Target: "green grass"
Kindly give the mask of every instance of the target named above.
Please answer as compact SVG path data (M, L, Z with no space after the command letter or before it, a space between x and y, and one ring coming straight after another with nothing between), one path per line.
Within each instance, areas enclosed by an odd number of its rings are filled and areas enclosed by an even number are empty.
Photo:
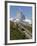
M21 39L25 39L25 34L22 33L18 30L11 30L10 35L10 39L13 40Z
M10 21L10 40L15 40L24 39L28 39L25 34L25 33L20 32L18 29L18 25L17 24ZM31 28L29 27L24 26L28 29L31 30ZM22 30L23 30L23 29L22 28Z

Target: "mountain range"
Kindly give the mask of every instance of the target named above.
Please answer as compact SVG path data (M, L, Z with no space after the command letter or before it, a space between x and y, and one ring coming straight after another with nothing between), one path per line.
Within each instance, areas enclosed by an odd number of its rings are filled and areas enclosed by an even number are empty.
M20 22L22 21L27 23L32 24L31 21L32 20L26 19L22 20L13 18L10 18L10 21L19 23Z

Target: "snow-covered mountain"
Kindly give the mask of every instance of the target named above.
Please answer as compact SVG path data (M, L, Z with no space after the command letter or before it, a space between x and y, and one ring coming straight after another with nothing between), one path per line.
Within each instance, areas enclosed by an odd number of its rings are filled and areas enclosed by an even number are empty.
M18 19L10 18L10 21L19 23L20 21L20 19Z
M19 10L16 15L16 19L24 20L25 18L25 14L24 16L23 12L19 12Z
M17 18L10 18L11 21L16 22L18 23L22 21L23 22L25 22L31 24L31 20L30 19L26 19L28 18L21 12L17 12L16 17Z
M18 22L22 22L20 21L22 20L18 19L10 18L10 21L20 23ZM31 24L31 20L27 19L25 19L23 20L21 21L25 22Z

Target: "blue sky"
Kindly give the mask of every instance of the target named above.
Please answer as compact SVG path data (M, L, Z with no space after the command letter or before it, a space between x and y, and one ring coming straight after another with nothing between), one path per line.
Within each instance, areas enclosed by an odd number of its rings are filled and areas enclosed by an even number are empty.
M31 21L32 17L32 7L26 6L10 6L10 17L14 17L15 19L16 15L17 10L18 11L22 11L23 13L27 18L28 19L30 19Z

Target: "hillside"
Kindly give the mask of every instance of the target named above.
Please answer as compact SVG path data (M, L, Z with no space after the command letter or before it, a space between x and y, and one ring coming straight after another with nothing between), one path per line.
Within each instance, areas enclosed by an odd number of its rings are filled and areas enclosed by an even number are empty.
M21 24L18 23L18 24L15 22L10 21L10 40L15 40L19 39L17 40L22 39L28 39L32 37L33 36L29 35L31 37L25 36L28 35L24 33L25 31L25 29L24 29L19 25L21 25L29 31L31 34L32 32L32 27L31 27ZM19 31L19 29L20 29L20 30Z

